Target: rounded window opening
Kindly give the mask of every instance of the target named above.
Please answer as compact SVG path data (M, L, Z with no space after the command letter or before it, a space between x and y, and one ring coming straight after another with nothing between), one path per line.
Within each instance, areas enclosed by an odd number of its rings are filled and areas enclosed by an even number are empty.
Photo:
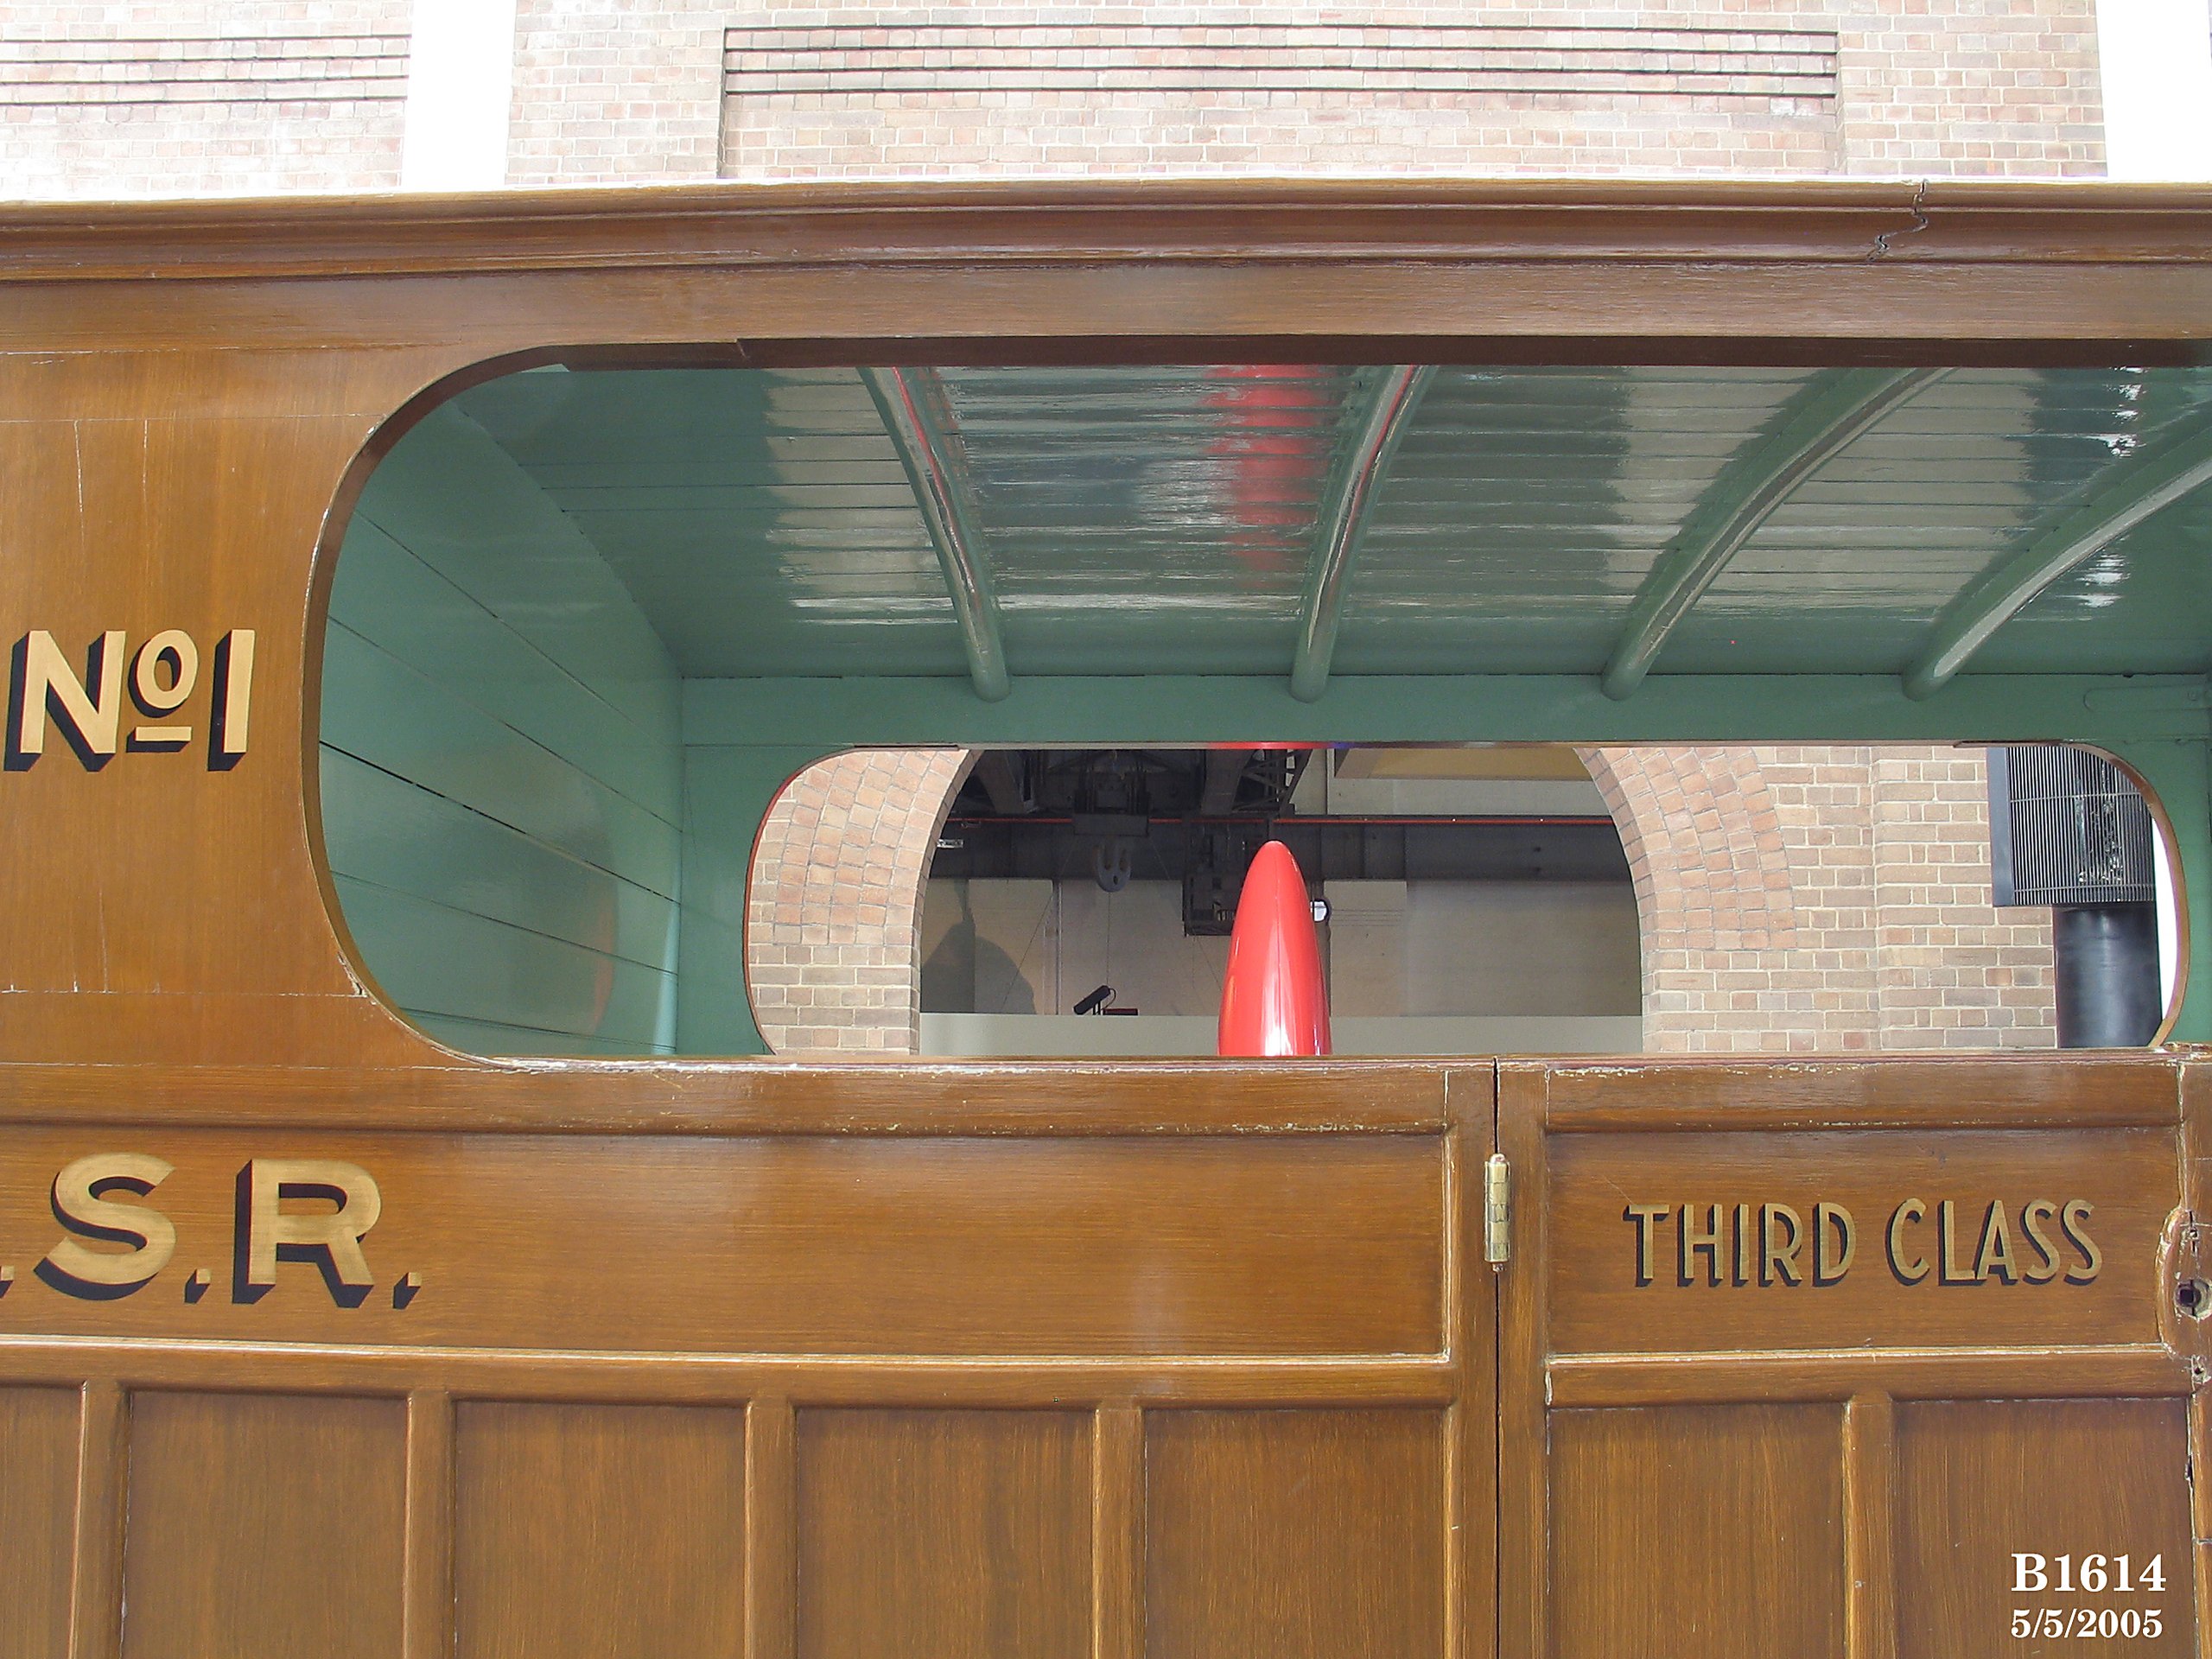
M1581 759L1567 746L1352 746L1259 748L1224 744L1204 749L987 750L953 801L935 849L921 921L918 1049L932 1055L1212 1054L1246 870L1268 841L1283 844L1306 886L1335 1053L1354 1055L1641 1052L1640 955L1636 893L1614 821Z
M1206 1054L1241 872L1262 840L1284 840L1310 889L1340 1053L1888 1052L2145 1042L2172 1016L2183 959L2171 836L2128 775L2087 750L2037 747L1609 744L1606 715L1679 672L1710 683L1713 729L1744 729L1734 673L1788 699L1798 670L1893 684L1925 644L1926 585L1880 588L1920 533L1886 493L1911 484L1911 512L1951 496L1995 559L2099 479L2040 450L2035 491L1999 501L1913 432L2021 423L2024 400L2123 397L2090 373L1964 371L1909 388L1854 442L1885 446L1770 550L1751 526L1759 602L1726 608L1727 580L1665 640L1636 633L1630 604L1715 501L1742 503L1801 404L1837 393L1819 372L1217 365L970 369L535 369L477 384L429 411L365 476L332 570L321 662L320 821L332 887L356 963L391 1006L435 1040L490 1056ZM2055 589L1990 651L1995 671L2023 677L2061 620L2111 614L2109 595ZM1826 572L1864 556L1869 575L1771 600L1788 558ZM1802 620L1833 601L1853 619L1804 662ZM1592 727L1581 746L1522 741L1566 707Z

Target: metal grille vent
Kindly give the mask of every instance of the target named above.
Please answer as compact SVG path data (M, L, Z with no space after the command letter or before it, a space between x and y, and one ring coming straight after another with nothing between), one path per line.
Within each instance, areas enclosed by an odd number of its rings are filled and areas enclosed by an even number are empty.
M2154 841L2150 813L2140 793L2114 764L2087 750L2061 745L1992 748L1988 751L1993 900L1997 906L2070 906L2152 902L2154 899Z

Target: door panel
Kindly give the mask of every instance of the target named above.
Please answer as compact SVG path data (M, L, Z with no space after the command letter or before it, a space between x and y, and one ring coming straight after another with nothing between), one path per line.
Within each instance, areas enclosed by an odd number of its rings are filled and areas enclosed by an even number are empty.
M1843 1652L1842 1517L1839 1408L1824 1404L1739 1404L1562 1410L1551 1414L1553 1649L1566 1655L1699 1655L1700 1659L1815 1658Z
M2136 1062L2018 1064L2005 1069L1924 1062L1823 1066L1503 1065L1499 1142L1516 1170L1514 1253L1501 1306L1501 1653L1513 1659L1641 1659L1783 1653L1851 1659L1974 1659L1980 1655L2196 1653L2188 1457L2190 1365L2162 1341L2161 1231L2183 1195L2184 1141L2177 1068L2156 1074ZM2046 1561L2048 1592L2018 1592L2018 1555ZM2094 1589L2078 1578L2084 1557L2102 1557ZM2113 1587L2123 1554L2137 1583ZM2139 1582L2155 1557L2164 1589ZM2047 1611L2066 1633L2039 1635Z
M2133 1655L2150 1659L2191 1654L2190 1533L2185 1478L2186 1406L2178 1398L2088 1401L1923 1402L1901 1404L1897 1412L1897 1553L1900 1659L1939 1659L1979 1652ZM2017 1643L1997 1642L2018 1611L2062 1615L2069 1633ZM2085 1562L2101 1554L2108 1587L2120 1580L2122 1556L2133 1590L2090 1593L2079 1586ZM2094 1615L2101 1631L2106 1613L2136 1616L2104 1637L2072 1633ZM2074 1591L2059 1592L2061 1559L2071 1559ZM2024 1576L2013 1551L2044 1558ZM2159 1635L2145 1635L2145 1614L2159 1611ZM2144 1585L2155 1562L2163 1591ZM2041 1576L2044 1589L2022 1588Z
M67 1647L79 1414L78 1393L58 1389L0 1389L0 1659L45 1659Z
M1443 1652L1447 1518L1446 1420L1440 1412L1330 1410L1156 1414L1149 1428L1147 1467L1148 1659L1238 1659L1260 1653L1283 1659L1382 1659Z
M1077 1659L1088 1651L1091 1612L1091 1422L1075 1411L802 1411L797 1435L798 1650L802 1659L958 1659L969 1655L1035 1656L1037 1659Z
M743 1414L734 1409L470 1402L455 1411L454 1608L457 1659L654 1659L671 1653L717 1653L734 1649L742 1630L745 1470Z
M238 1659L383 1659L400 1643L404 1522L405 1408L398 1401L287 1395L142 1392L128 1404L128 1527L124 1560L124 1659L198 1659L220 1652Z
M0 1653L99 1659L488 1659L677 1654L728 1659L1113 1659L1266 1653L1287 1659L1488 1659L1494 1628L1496 1276L1483 1262L1483 1167L1494 1143L1494 1069L1484 1064L1363 1068L1340 1103L1256 1116L1203 1069L1162 1083L1139 1068L1031 1068L1028 1121L988 1102L873 1130L810 1119L739 1133L407 1132L279 1126L0 1127L0 1266L19 1269L0 1306L0 1573L29 1580L0 1605ZM67 1226L54 1205L61 1171L91 1154L134 1157L105 1235ZM66 1233L113 1260L39 1272ZM321 1243L279 1242L265 1211L272 1183L279 1216ZM868 1082L906 1100L905 1071L884 1066ZM367 1230L330 1235L347 1205Z

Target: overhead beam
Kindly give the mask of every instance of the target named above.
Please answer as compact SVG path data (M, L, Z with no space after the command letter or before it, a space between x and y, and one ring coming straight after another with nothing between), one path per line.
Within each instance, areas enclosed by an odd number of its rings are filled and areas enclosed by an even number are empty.
M949 405L940 378L933 369L864 368L860 371L903 464L939 563L952 604L976 695L988 702L1007 696L1010 683L998 610L960 448L954 439Z
M1394 454L1435 371L1434 365L1401 365L1389 368L1370 397L1355 448L1335 474L1319 513L1316 545L1305 591L1291 679L1292 692L1300 701L1313 702L1323 695L1332 671L1347 573L1370 525L1373 506Z
M1768 438L1728 464L1707 487L1680 532L1649 571L1631 605L1626 624L1601 674L1601 688L1609 698L1625 699L1641 684L1671 635L1735 556L1802 485L1878 422L1948 372L1942 369L1827 371L1819 375L1787 404Z
M1252 752L1245 747L1217 747L1208 749L1198 812L1201 817L1225 816L1234 805L1236 796Z
M1018 751L995 748L984 750L976 760L973 773L983 786L994 813L1006 817L1019 817L1033 813L1036 809L1024 775L1024 765Z
M836 747L962 745L1074 748L1203 747L1232 731L1241 745L1407 742L1673 743L2085 742L2104 746L2154 738L2204 743L2212 726L2212 692L2202 675L1968 675L1932 703L1907 699L1895 672L1854 675L1662 675L1625 703L1604 698L1592 675L1345 675L1318 704L1294 699L1283 676L1027 676L1001 704L981 705L960 682L943 677L687 679L682 690L686 746L748 745L772 731L780 741Z
M2212 480L2212 407L2192 416L2187 429L2136 452L2104 470L2093 482L2086 497L1957 596L1938 618L1929 639L1902 677L1905 694L1915 700L1926 699L1950 682L2001 627L2064 576L2158 512Z

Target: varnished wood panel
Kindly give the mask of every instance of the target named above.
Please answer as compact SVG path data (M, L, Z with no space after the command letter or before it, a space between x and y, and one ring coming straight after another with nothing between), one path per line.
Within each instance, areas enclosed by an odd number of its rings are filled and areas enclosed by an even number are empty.
M1414 1136L1100 1139L785 1137L771 1139L265 1135L0 1129L0 1264L16 1265L20 1283L0 1304L0 1331L702 1353L1335 1356L1435 1353L1443 1347L1443 1183L1440 1140ZM358 1164L378 1185L382 1216L361 1244L376 1286L356 1306L340 1306L313 1263L280 1263L274 1289L254 1300L234 1284L238 1173L250 1158L321 1156ZM83 1300L30 1276L59 1236L48 1192L56 1171L93 1151L141 1151L175 1166L142 1204L176 1226L175 1255L143 1288L119 1300ZM193 1272L207 1271L213 1288L194 1300L184 1294ZM421 1287L403 1306L394 1294L410 1272Z
M1556 1412L1551 1415L1550 1653L1557 1659L1629 1659L1629 1656L1695 1656L1697 1659L1843 1659L1845 1594L1840 1412L1829 1407L1759 1405Z
M1560 1135L1551 1137L1547 1191L1550 1343L1554 1353L1711 1351L2157 1343L2154 1277L2121 1265L2152 1262L2165 1217L2180 1196L2177 1131L2168 1128L1949 1130L1931 1105L1928 1128L1913 1132L1744 1132ZM1836 1204L1850 1217L1854 1247L1848 1268L1821 1283L1812 1239L1817 1204ZM1788 1271L1764 1260L1766 1205L1786 1206L1802 1237ZM1990 1205L2004 1205L2009 1281L1994 1263L1974 1278ZM1718 1205L1722 1235L1714 1251L1682 1255L1682 1209L1705 1231ZM2047 1264L2022 1226L2024 1205L2037 1199L2050 1205L2036 1224L2056 1251ZM2068 1239L2060 1211L2073 1200L2089 1206L2080 1224L2099 1261ZM1647 1282L1640 1282L1638 1204L1665 1208L1651 1224ZM1894 1262L1887 1230L1900 1205L1916 1199L1922 1210L1901 1223ZM1841 1264L1840 1230L1830 1231L1830 1265ZM1773 1238L1786 1243L1790 1222L1776 1213ZM1944 1204L1949 1205L1950 1259L1942 1251ZM1746 1222L1744 1253L1737 1248L1739 1211Z
M734 1410L486 1403L461 1405L456 1421L454 1621L457 1659L739 1659L743 1627L745 1478L744 1415Z
M78 1395L58 1389L0 1389L0 1659L51 1659L66 1647L70 1602L79 1430Z
M1439 1414L1415 1411L1156 1412L1148 1414L1146 1535L1148 1659L1426 1659L1442 1653L1446 1498L1444 1423Z
M879 1412L802 1411L797 1423L798 1651L802 1659L1081 1659L1089 1654L1092 1619L1091 1420L1077 1413Z
M406 1433L404 1402L396 1400L149 1393L130 1401L128 1526L124 1559L124 1659L389 1659L401 1649Z
M2039 1655L2179 1659L2196 1651L2183 1400L1918 1402L1897 1409L1899 1659L1977 1659ZM2018 1591L2014 1551L2056 1556L2072 1555L2077 1575L2084 1555L2130 1556L2133 1573L2161 1556L2167 1587L2127 1594ZM2056 1609L2070 1620L2089 1612L2159 1610L2160 1636L2012 1639L2012 1613Z
M1549 1129L1567 1132L1633 1131L1660 1125L1683 1128L1764 1130L1949 1127L2130 1127L2174 1123L2179 1118L2178 1067L2171 1054L2106 1051L2089 1055L1931 1055L1875 1058L1808 1057L1786 1064L1722 1057L1646 1056L1604 1061L1508 1061L1516 1073L1542 1081L1543 1116Z

